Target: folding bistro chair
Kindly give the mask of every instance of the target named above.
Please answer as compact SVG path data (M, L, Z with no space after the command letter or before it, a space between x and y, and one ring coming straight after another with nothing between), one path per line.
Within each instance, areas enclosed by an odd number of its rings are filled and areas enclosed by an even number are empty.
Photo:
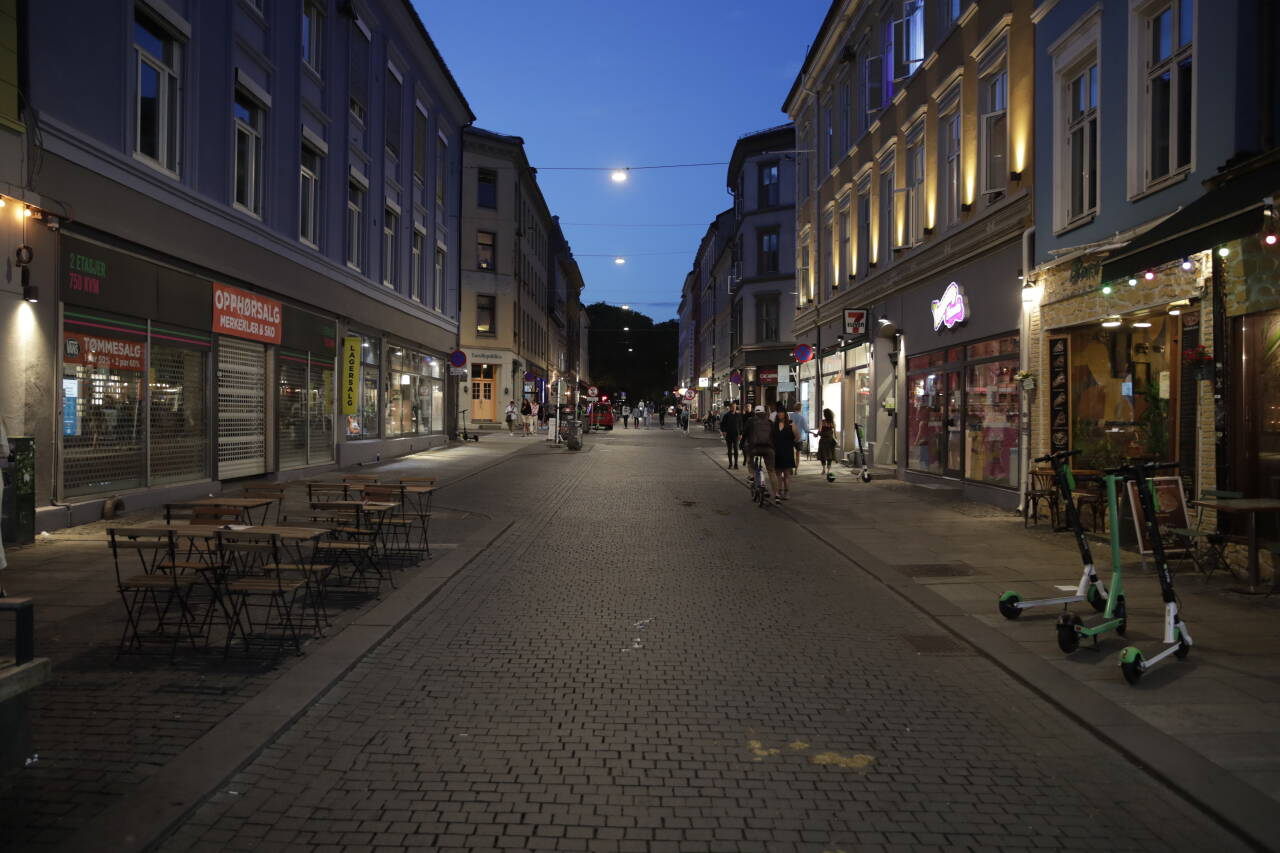
M406 487L402 485L366 485L363 490L363 498L369 501L394 503L398 504L397 509L387 512L382 522L383 534L388 544L384 551L388 556L409 557L420 549L412 544L415 522L406 492Z
M311 483L307 485L308 491L308 502L313 504L324 501L347 500L349 496L347 484L321 483Z
M299 620L294 618L294 609L299 599L304 597L306 584L304 580L285 578L279 562L279 538L277 534L248 531L219 531L217 535L217 547L224 577L228 625L224 654L229 654L231 646L237 635L244 641L247 654L254 642L275 643L279 649L291 643L297 655L303 653Z
M168 643L171 659L176 656L178 644L184 639L189 640L195 650L200 635L195 628L195 618L191 605L192 587L202 579L198 573L210 568L205 563L176 560L176 534L171 530L155 528L111 528L108 532L119 592L126 609L126 625L117 648L117 658L125 651L142 652L145 639L162 639ZM144 634L144 621L154 616L154 621ZM131 569L130 551L138 561Z
M368 474L346 474L341 477L342 481L349 484L375 484L379 483L379 479L378 475Z
M287 492L287 487L280 485L255 485L243 487L242 496L248 498L257 498L274 500L275 506L275 517L274 524L279 525L285 523L288 517L284 515L284 503ZM269 507L266 515L270 514Z
M410 494L415 511L420 521L420 532L423 548L426 554L430 557L429 540L429 524L431 517L431 511L437 477L421 477L419 478L402 478L397 482L407 487L422 487L430 489L423 494Z
M387 513L366 513L358 506L329 508L326 526L330 529L328 536L315 545L315 558L322 563L332 563L334 580L326 585L330 590L336 587L357 588L363 593L377 596L383 575L381 563L381 519ZM323 510L325 503L315 503L312 509ZM349 575L343 572L344 566L350 570Z
M1183 528L1165 528L1165 532L1174 537L1185 550L1186 557L1191 560L1197 571L1202 572L1206 584L1217 567L1225 568L1230 574L1230 567L1226 560L1225 549L1228 535L1219 528L1208 530L1204 529L1205 505L1198 505L1195 527ZM1245 497L1242 492L1222 490L1205 489L1200 492L1201 499L1237 499Z

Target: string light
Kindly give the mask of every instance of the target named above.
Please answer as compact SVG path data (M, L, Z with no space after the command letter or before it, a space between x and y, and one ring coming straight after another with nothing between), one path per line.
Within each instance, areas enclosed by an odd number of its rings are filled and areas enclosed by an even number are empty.
M1151 270L1147 270L1144 274L1144 278L1149 281L1155 279L1155 273Z
M1129 287L1135 287L1137 284L1137 278L1130 277L1127 282Z
M1227 257L1230 253L1230 249L1225 246L1218 248L1218 255L1223 258Z
M1112 293L1112 289L1111 285L1107 284L1101 288L1101 292L1105 295L1109 295Z
M1181 266L1184 271L1189 271L1193 268L1193 264L1190 258L1184 258Z

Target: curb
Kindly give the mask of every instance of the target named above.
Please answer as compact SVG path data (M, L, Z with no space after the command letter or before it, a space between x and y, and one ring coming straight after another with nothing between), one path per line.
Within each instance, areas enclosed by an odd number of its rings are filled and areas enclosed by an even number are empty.
M217 788L265 749L367 655L514 524L511 520L487 519L461 546L416 572L393 593L329 637L298 664L218 724L91 823L76 832L57 849L87 853L110 849L119 853L141 853L157 846Z
M804 529L844 560L884 585L956 638L965 643L1084 728L1122 754L1249 846L1262 851L1280 850L1280 826L1274 801L1199 753L1077 681L1066 678L1015 641L990 628L938 594L905 577L861 547L839 535L820 532L787 511L787 506L774 506L791 521ZM717 467L741 485L745 484L717 462Z

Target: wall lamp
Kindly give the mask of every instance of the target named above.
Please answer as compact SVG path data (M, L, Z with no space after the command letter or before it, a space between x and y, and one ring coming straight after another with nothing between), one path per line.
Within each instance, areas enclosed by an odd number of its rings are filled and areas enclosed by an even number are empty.
M973 208L972 203L962 203L960 207L962 212L970 212Z
M1011 180L1017 182L1021 181L1023 172L1019 171L1012 171L1008 174Z
M932 235L934 231L934 227L923 227L923 234L927 236Z

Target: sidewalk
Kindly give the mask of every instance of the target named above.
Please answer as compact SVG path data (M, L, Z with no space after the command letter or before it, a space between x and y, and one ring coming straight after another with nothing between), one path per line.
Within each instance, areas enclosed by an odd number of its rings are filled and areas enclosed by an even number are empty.
M330 604L331 628L306 644L303 656L249 657L235 653L180 654L173 664L166 655L125 655L116 660L116 646L125 622L106 536L106 528L156 521L163 513L152 508L42 536L33 545L7 550L6 591L35 598L36 655L52 659L53 679L27 694L34 745L28 766L0 777L0 837L22 850L77 846L77 837L91 850L101 842L92 835L102 824L138 808L140 791L154 790L155 796L141 803L143 814L132 813L135 825L155 823L167 808L180 814L185 802L218 784L223 767L230 772L271 737L271 726L283 725L501 532L507 522L450 508L448 488L528 447L548 448L546 441L497 435L359 468L359 473L438 477L431 522L431 558L393 574L397 589L384 589L380 599ZM285 514L307 512L305 487L294 485L285 506ZM10 653L8 629L0 638L0 659ZM317 479L337 480L336 470Z
M852 469L838 465L836 483L825 482L817 462L805 460L782 511L833 547L833 568L848 559L932 615L940 623L1223 822L1237 828L1266 849L1280 849L1280 613L1280 597L1245 596L1229 591L1235 580L1220 570L1208 583L1192 569L1179 570L1176 581L1182 612L1196 644L1186 660L1163 660L1131 688L1118 670L1118 652L1129 644L1142 648L1148 655L1161 648L1163 607L1155 574L1133 553L1124 552L1128 630L1125 638L1104 634L1096 650L1086 644L1068 657L1057 646L1055 624L1061 608L1035 608L1011 622L998 614L997 601L1002 592L1014 588L1027 600L1071 594L1060 587L1074 587L1082 570L1078 551L1070 534L1051 532L1047 520L1025 531L1021 518L987 505L960 499L957 490L920 487L887 478L861 484ZM1092 548L1101 575L1109 580L1111 562L1105 541ZM714 434L698 432L708 440L707 455L723 468L726 457ZM1093 609L1083 602L1071 608L1088 621ZM724 472L741 484L743 469Z

